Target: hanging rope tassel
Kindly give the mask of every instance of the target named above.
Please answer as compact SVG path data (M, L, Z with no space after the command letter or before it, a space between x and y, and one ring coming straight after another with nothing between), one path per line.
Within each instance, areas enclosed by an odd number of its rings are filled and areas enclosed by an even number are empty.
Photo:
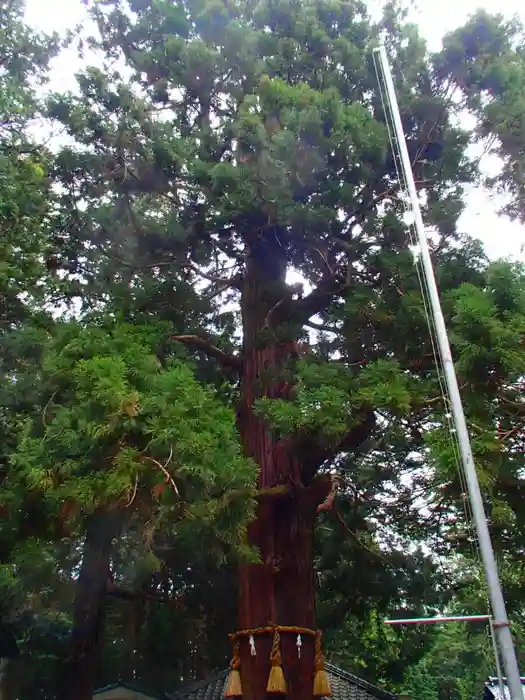
M277 628L274 633L272 648L270 656L271 667L266 691L269 693L275 693L286 694L287 688L282 666L282 661L280 649L280 636Z
M332 695L332 693L328 675L325 669L324 659L321 646L322 636L321 632L317 632L315 639L315 671L313 689L313 695L316 697L328 697Z
M242 695L242 689L240 671L240 648L238 639L234 637L233 646L233 652L230 670L224 694L224 698L241 697Z

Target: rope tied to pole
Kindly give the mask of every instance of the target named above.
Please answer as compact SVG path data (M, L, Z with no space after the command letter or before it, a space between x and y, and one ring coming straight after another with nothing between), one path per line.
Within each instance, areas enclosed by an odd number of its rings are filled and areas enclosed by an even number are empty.
M280 640L279 627L274 627L273 641L270 656L270 661L271 665L270 672L266 689L268 693L275 693L286 694L287 690L287 687L282 666L282 659L280 647Z
M240 672L240 644L236 635L229 635L233 645L232 659L230 666L230 670L224 694L224 697L229 698L238 697L242 697L242 688Z

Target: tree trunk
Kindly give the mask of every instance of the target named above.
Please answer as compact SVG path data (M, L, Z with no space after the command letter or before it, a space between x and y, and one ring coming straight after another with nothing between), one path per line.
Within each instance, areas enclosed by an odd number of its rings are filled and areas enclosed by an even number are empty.
M21 675L21 664L20 653L14 632L10 625L5 623L0 619L0 700L16 700L19 694Z
M4 657L0 659L0 700L17 700L19 694L21 670L21 661L19 657L13 658L8 658Z
M93 514L88 521L80 574L77 583L74 605L73 624L68 656L59 672L59 700L92 700L96 682L103 634L105 601L113 539L117 535L119 527L118 514L99 511Z
M128 603L126 607L127 621L127 633L125 641L126 654L125 663L125 680L136 681L137 672L138 650L138 642L144 616L145 603L145 599L136 598Z
M242 304L244 340L238 424L245 454L253 458L259 466L259 487L266 490L279 485L290 487L290 494L266 497L260 502L256 520L249 528L249 541L259 549L262 563L241 566L239 574L238 630L250 629L271 623L315 629L315 592L313 562L313 537L317 503L321 502L324 496L316 500L310 483L312 474L304 474L300 453L287 438L279 440L253 409L254 401L262 397L287 399L291 386L283 375L296 354L294 332L287 328L287 338L268 328L271 312L286 300L285 264L276 234L272 246L271 233L267 232L263 242L251 243L244 279ZM312 696L314 671L313 639L303 636L300 657L296 645L297 634L285 633L281 635L281 650L289 700L310 700ZM266 688L270 667L271 634L256 637L256 656L251 655L247 638L240 639L241 671L243 700L267 700Z
M315 630L315 594L313 564L313 526L315 511L306 500L296 499L269 499L259 507L257 519L249 530L250 542L258 546L263 563L241 567L239 578L239 604L238 625L240 630L263 626L270 622L281 625L303 627ZM291 700L307 700L312 697L314 669L313 639L303 635L300 657L296 644L296 634L284 633L281 637L281 652L288 689L287 697ZM244 700L266 699L266 689L270 668L270 655L272 636L256 637L256 657L250 654L247 638L241 639L241 670Z

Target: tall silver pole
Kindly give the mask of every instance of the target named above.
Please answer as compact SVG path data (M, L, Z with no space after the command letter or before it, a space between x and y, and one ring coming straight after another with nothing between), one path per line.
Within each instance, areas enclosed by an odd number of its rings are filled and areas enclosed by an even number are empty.
M511 700L524 700L519 670L500 582L472 452L467 424L463 408L446 328L422 217L410 159L407 147L390 67L385 47L381 46L378 50L384 75L386 89L388 93L399 150L415 221L415 226L435 324L438 344L444 368L444 373L450 396L452 413L457 434L461 458L464 471L488 587L494 619L493 625L496 632L506 673Z
M499 657L499 653L494 626L494 622L491 617L489 620L489 630L491 641L493 648L493 652L495 660L495 665L498 682L499 690L500 690L501 700L505 700L505 691L502 671Z

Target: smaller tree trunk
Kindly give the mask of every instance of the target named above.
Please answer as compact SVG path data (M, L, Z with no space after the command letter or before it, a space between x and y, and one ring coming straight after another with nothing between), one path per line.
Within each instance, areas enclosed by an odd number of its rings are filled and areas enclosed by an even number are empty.
M126 651L124 679L132 681L136 679L137 673L138 649L139 637L144 615L145 601L137 597L133 600L129 602L125 609L125 614L127 618L125 646Z
M7 658L5 657L0 659L0 700L17 700L19 693L21 666L20 657L12 658Z
M10 625L0 620L0 700L16 700L19 694L21 677L21 666L20 651L13 631Z
M118 534L120 521L117 514L99 511L93 514L88 520L85 544L74 604L73 626L67 658L59 670L59 700L92 700L97 677L103 633L105 600L113 538Z

